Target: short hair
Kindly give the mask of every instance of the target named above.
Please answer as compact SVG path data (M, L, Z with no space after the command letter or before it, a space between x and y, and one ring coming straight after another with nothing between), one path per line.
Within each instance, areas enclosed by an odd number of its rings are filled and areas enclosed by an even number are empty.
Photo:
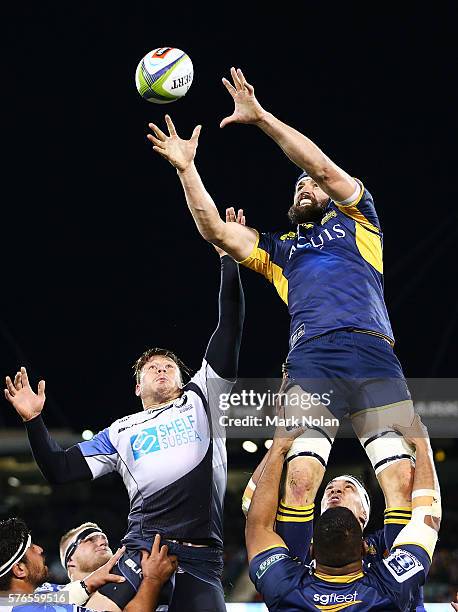
M61 538L59 544L59 549L61 550L63 546L79 532L87 528L94 528L101 529L96 523L90 522L85 522L79 526L71 529L64 534Z
M146 350L133 364L134 374L137 383L140 383L140 377L143 366L153 357L157 355L163 356L168 358L175 362L178 367L179 368L182 380L186 377L190 378L191 369L171 350L158 347L154 347Z
M28 537L30 532L26 524L22 519L13 517L0 522L0 567L9 561L17 551L20 546ZM0 591L9 591L13 575L11 569L10 571L0 578Z
M339 568L362 558L362 531L360 523L351 510L344 507L335 507L327 510L320 516L314 528L313 541L313 548L316 561L321 564L331 567Z

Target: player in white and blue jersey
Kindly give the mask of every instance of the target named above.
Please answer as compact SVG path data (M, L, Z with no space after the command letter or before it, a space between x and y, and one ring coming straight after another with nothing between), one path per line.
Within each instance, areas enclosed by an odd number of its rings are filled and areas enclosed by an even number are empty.
M112 568L122 554L122 549L94 572L64 586L45 583L48 573L43 548L33 542L30 531L23 520L16 518L0 521L0 611L5 612L26 612L30 611L41 612L77 612L87 610L80 606L84 605L92 593L105 583L110 582L121 584L125 579L121 576L110 573ZM142 554L142 568L144 575L155 580L144 580L135 598L129 604L125 612L143 612L147 609L155 609L162 585L176 569L177 565L176 557L168 556L168 546L160 546L160 537L157 535L149 555L145 550Z
M170 610L223 611L225 607L222 586L223 500L226 486L227 464L224 429L219 422L219 394L230 392L236 377L244 314L244 299L237 263L222 252L218 326L210 340L200 369L187 383L183 382L184 366L173 352L163 349L151 349L143 354L136 364L136 393L142 401L143 410L117 420L90 440L64 450L50 437L41 416L44 400L44 381L40 382L37 395L32 390L23 367L13 381L8 377L6 395L26 423L27 432L35 458L44 476L53 483L92 479L114 471L118 472L124 480L130 499L128 530L122 543L128 548L118 565L118 571L128 580L115 588L105 587L89 601L90 607L118 611L135 595L141 580L140 555L142 549L149 549L155 534L159 533L173 554L179 556L180 570L176 577L176 586ZM171 582L164 591L162 603L167 610L174 586Z

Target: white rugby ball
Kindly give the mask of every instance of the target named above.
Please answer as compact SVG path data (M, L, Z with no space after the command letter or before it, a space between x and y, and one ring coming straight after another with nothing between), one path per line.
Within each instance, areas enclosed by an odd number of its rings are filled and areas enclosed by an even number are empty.
M148 52L140 61L135 72L135 80L137 89L141 96L148 101L158 104L166 104L182 98L188 92L193 80L193 67L191 59L186 53L179 49L171 47L161 47Z

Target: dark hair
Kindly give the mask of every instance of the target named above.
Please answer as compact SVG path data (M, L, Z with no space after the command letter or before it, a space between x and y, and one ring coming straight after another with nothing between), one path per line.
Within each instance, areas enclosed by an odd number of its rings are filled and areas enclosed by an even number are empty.
M0 522L0 566L4 565L16 552L21 544L28 538L29 530L26 524L22 519L16 518L11 518ZM12 576L12 570L0 578L0 591L7 591L10 589Z
M176 363L180 371L182 379L185 377L189 377L191 373L191 369L183 363L175 353L170 350L158 347L154 347L147 350L137 359L133 366L136 382L139 383L141 371L144 365L154 356L159 355L169 358Z
M316 561L321 564L331 567L339 568L362 558L362 531L360 523L351 510L344 507L335 507L325 511L318 520L314 528L313 541L313 548Z

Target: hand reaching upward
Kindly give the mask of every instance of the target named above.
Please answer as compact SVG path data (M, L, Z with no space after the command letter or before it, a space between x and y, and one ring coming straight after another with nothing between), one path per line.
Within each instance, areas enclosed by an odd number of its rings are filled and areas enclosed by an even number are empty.
M262 119L265 112L257 100L254 94L254 87L246 81L241 69L236 70L233 66L230 71L233 80L233 84L226 78L222 79L223 83L234 101L235 106L233 114L225 118L221 121L220 126L222 128L231 123L239 123L252 124L256 123Z
M14 377L14 382L8 375L6 378L6 388L4 391L6 399L11 403L23 421L28 421L41 414L45 400L45 381L41 380L38 385L38 391L36 394L31 388L25 367L21 367Z
M198 144L198 140L201 129L200 125L196 126L193 131L191 138L187 140L180 138L177 133L174 125L169 115L165 115L165 119L168 129L169 135L165 134L158 126L152 123L149 124L150 129L154 132L154 137L151 133L147 135L148 140L153 143L153 150L157 152L173 165L177 170L182 171L186 170L192 163L195 157Z

